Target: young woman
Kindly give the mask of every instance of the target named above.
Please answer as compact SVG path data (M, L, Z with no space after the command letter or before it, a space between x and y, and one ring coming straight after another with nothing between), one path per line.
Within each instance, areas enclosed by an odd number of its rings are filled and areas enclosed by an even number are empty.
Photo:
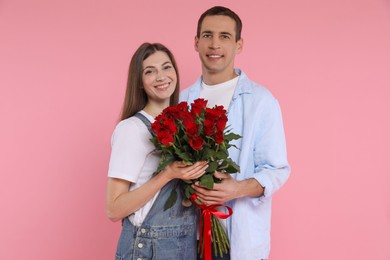
M158 43L144 43L137 50L132 57L129 69L127 87L121 120L116 127L112 137L112 150L108 174L106 208L108 218L114 221L122 220L122 230L119 240L115 259L196 259L196 219L194 207L182 207L182 194L177 185L178 179L188 180L197 178L202 175L207 167L206 162L198 162L191 166L187 166L180 162L174 162L158 174L153 175L158 166L159 156L155 151L154 145L150 142L151 134L147 127L162 110L168 106L177 104L179 93L179 77L176 63L172 54L166 47ZM178 197L173 207L164 211L164 205L172 190L177 188Z

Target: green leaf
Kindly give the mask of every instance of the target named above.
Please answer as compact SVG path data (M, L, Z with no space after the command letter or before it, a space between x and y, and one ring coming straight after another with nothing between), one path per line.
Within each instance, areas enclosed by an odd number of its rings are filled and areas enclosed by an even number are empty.
M203 150L203 154L201 158L201 160L207 160L214 157L215 155L215 151L212 150L208 148L204 148Z
M226 147L228 149L231 147L233 147L239 150L242 150L240 148L233 144L227 144Z
M217 160L225 159L229 156L228 155L227 151L220 150L222 151L218 151L215 156Z
M227 140L229 142L233 140L237 140L237 139L241 138L241 136L237 134L233 133L227 133L229 134L225 135L225 140Z
M208 169L207 167L206 172L213 173L215 172L218 167L218 163L215 161L210 161L208 164Z
M240 169L239 165L237 165L234 161L229 158L227 159L228 165L227 169L226 167L225 170L226 172L231 173L236 173L240 171Z
M190 161L190 158L187 153L183 152L179 149L175 147L175 151L176 155L184 161Z
M201 177L200 178L200 184L204 186L209 189L212 189L214 184L213 175L211 174L205 174Z
M164 168L165 170L165 167L169 165L175 161L175 158L173 156L169 155L163 157L161 157L160 162L156 171L157 173L163 170Z
M164 211L172 207L175 203L177 199L177 193L175 189L173 190L172 190L169 197L166 202L164 206Z
M189 199L192 194L196 192L195 191L190 185L185 185L184 189L184 193L187 198Z
M217 170L223 170L229 166L229 162L226 160L222 160L222 161L219 165Z

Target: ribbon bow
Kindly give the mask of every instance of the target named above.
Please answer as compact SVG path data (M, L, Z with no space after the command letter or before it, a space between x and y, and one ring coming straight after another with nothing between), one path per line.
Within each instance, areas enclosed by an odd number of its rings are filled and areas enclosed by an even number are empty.
M199 242L202 248L202 243L204 242L203 250L203 255L205 260L212 260L211 245L211 216L213 215L218 218L225 219L229 217L233 214L233 210L228 206L221 204L216 204L208 206L203 205L196 202L197 196L195 193L190 196L190 200L194 202L196 206L200 208L202 217L200 218L199 229L200 238L199 236ZM229 213L225 213L216 209L221 206L225 207ZM204 241L202 239L202 235L204 237ZM203 218L203 225L201 223ZM202 225L203 227L203 230L202 230Z

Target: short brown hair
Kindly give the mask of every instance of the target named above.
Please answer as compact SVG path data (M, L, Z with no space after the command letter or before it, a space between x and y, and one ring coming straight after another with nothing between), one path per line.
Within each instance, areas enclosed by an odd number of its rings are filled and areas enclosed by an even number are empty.
M231 18L235 21L236 27L236 42L241 39L242 23L242 22L239 16L234 12L228 8L221 6L215 6L205 11L200 17L198 21L197 30L197 36L199 39L201 31L201 26L203 21L206 16L214 16L218 15L227 16Z

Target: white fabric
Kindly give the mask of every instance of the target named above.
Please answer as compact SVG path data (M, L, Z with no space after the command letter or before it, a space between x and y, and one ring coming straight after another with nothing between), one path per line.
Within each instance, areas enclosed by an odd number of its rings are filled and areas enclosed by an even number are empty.
M117 178L129 181L131 184L130 190L137 189L149 180L158 166L160 155L154 151L155 149L154 145L150 142L151 135L144 123L139 119L135 117L131 117L118 123L113 133L111 143L112 149L109 166L108 176L112 178ZM129 220L136 226L140 226L150 210L158 194L158 193L141 208L129 216ZM145 112L141 111L152 123L155 119Z
M200 93L200 97L208 100L207 106L211 108L215 106L216 105L223 105L226 110L228 110L234 92L237 84L238 82L239 77L238 76L233 79L219 84L213 85L209 85L205 84L202 80L202 87Z

